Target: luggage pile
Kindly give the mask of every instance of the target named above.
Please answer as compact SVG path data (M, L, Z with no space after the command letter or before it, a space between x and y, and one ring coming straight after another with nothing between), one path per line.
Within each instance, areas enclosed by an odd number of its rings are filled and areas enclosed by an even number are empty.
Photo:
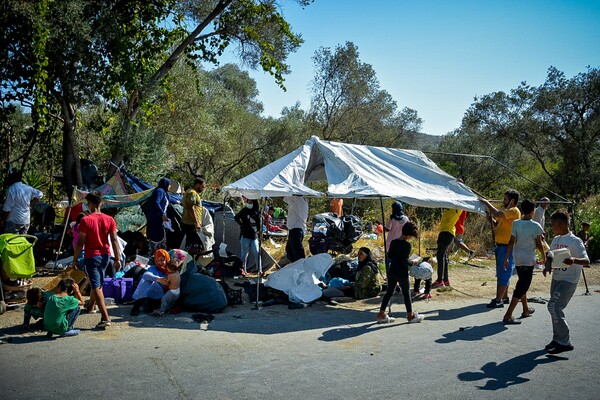
M335 213L327 212L313 216L312 223L312 233L309 242L309 246L310 250L313 255L330 252L329 251L338 253L349 254L352 250L352 244L356 242L362 235L362 221L357 217L353 215L344 216L340 218Z

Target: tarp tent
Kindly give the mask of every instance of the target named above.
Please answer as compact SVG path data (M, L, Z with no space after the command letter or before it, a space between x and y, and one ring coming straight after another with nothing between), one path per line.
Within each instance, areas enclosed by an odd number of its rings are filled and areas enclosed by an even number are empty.
M241 256L241 250L239 225L234 220L234 214L231 208L226 204L202 200L202 206L208 209L213 218L214 230L214 238L217 246L224 242L227 246L227 251L237 256ZM125 178L135 191L143 193L149 189L150 191L154 188L150 184L137 177L123 167L120 168ZM261 249L262 266L266 269L275 264L275 260L263 249ZM169 200L171 204L181 203L182 199L182 194L177 194L169 193ZM253 267L254 262L248 266Z
M475 212L484 213L484 209L477 196L466 186L442 170L421 151L407 150L324 141L314 136L301 147L283 157L247 176L223 188L224 192L232 196L245 196L249 198L278 197L293 195L316 196L326 196L345 198L374 198L385 197L397 199L415 206L435 208L455 208ZM306 183L315 181L328 181L328 188L325 194L309 188Z
M151 187L144 190L136 191L136 193L130 194L127 191L119 170L117 170L115 174L102 185L92 190L102 193L104 204L104 208L129 207L140 204L148 198L149 198L152 193L153 188ZM73 191L70 205L73 206L84 201L86 196L90 192L75 188Z

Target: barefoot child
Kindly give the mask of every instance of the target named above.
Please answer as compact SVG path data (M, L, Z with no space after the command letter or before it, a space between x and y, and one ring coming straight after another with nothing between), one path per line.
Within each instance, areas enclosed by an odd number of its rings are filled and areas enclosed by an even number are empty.
M154 315L162 316L172 308L179 297L180 293L180 274L183 264L176 259L171 259L167 265L168 271L167 278L160 278L156 281L169 289L162 298L160 308L154 311Z
M569 249L571 257L564 260L565 268L546 268L543 272L544 277L548 273L553 275L550 292L551 296L548 307L552 320L553 332L553 340L544 348L551 354L556 354L575 349L570 340L570 333L563 310L567 307L577 287L582 271L583 266L589 266L589 259L582 241L569 230L570 219L568 213L563 210L556 210L551 217L552 230L555 235L551 245L551 250L564 249Z
M414 262L409 260L411 253L411 246L408 240L413 237L417 239L419 234L417 227L414 223L409 221L405 223L402 229L402 234L399 238L392 241L389 247L390 266L387 276L388 281L387 290L382 300L382 303L377 318L377 323L393 323L395 319L385 314L385 310L394 292L396 285L399 283L403 293L404 301L407 311L407 320L411 323L419 323L425 318L412 310L409 276L409 265L416 265L416 259Z
M523 306L523 312L520 318L526 318L531 316L535 310L528 307L526 294L532 281L534 266L536 262L536 255L535 250L538 249L543 258L542 263L545 264L545 255L542 244L543 236L543 230L540 224L532 220L535 210L535 203L527 199L521 203L522 219L514 221L512 225L511 237L508 246L507 253L504 260L504 269L507 270L509 266L509 254L513 254L514 263L518 276L518 281L515 288L511 302L503 318L504 324L511 325L521 324L521 321L514 319L512 314L520 301Z

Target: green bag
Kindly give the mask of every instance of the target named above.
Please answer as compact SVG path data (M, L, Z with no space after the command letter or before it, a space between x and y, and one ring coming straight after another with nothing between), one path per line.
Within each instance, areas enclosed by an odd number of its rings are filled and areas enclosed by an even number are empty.
M35 274L35 261L33 251L33 247L38 239L34 236L28 235L21 235L10 233L0 235L0 257L3 268L9 279L30 278ZM33 243L28 240L29 239L33 240Z

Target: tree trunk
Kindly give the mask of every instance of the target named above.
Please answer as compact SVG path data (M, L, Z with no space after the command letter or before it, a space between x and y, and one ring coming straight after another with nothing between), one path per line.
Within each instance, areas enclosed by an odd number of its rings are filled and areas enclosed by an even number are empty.
M118 133L120 136L117 140L112 155L107 174L107 178L112 177L123 160L125 155L124 147L120 144L128 140L131 134L134 122L139 112L141 103L146 95L152 92L158 83L171 71L185 51L197 39L207 26L211 23L231 4L233 0L220 0L210 14L184 39L180 45L175 48L169 57L153 75L139 88L132 92L129 99L122 131Z
M78 150L76 134L76 117L75 106L61 98L61 104L64 117L63 132L63 182L65 190L69 196L75 186L82 187L83 183L80 161Z

